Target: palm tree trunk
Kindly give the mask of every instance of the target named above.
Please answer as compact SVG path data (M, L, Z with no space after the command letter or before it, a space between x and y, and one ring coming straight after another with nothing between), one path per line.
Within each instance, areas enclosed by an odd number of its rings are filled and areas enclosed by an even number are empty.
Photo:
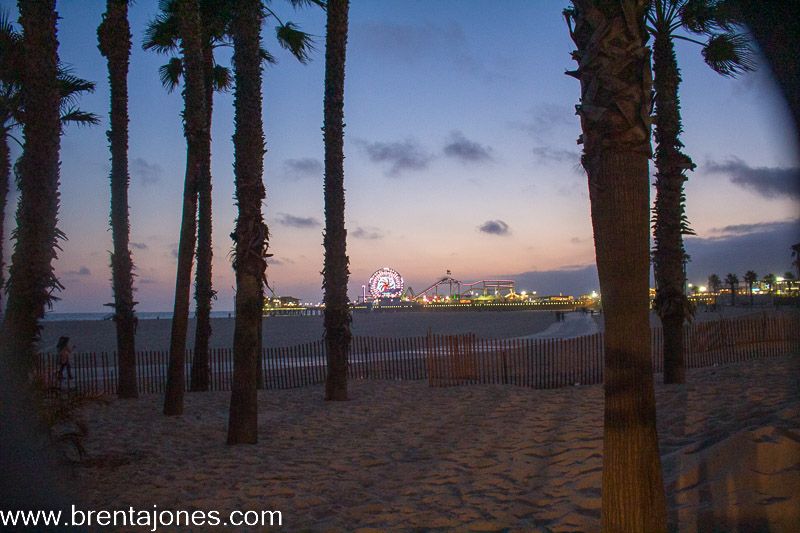
M192 262L195 245L197 198L197 184L202 181L203 161L205 156L203 139L208 131L202 55L199 12L197 0L177 0L177 13L179 21L182 53L185 67L184 98L184 130L187 141L187 162L183 198L183 206L177 266L175 300L172 322L169 363L164 405L164 414L169 415L182 415L185 384L185 354L189 307Z
M263 289L269 233L261 212L261 205L265 195L263 180L263 157L265 152L262 117L260 35L262 16L259 0L241 0L236 4L232 27L234 47L235 97L234 165L236 196L239 211L233 235L235 246L234 266L236 277L236 312L234 336L234 368L227 440L228 444L257 443L257 377L259 338L259 330L261 323Z
M574 7L567 18L575 21L571 33L578 49L572 56L580 65L572 74L581 81L581 103L577 108L581 118L584 148L582 161L588 176L597 263L605 317L605 375L604 458L602 481L602 526L605 531L661 532L666 530L666 507L656 428L656 417L650 341L648 288L649 282L649 197L648 160L650 153L650 60L644 21L648 2L644 0L605 1L573 0Z
M328 371L326 381L325 400L348 400L347 385L348 355L351 338L350 324L351 317L347 293L349 259L346 254L345 201L343 154L343 117L345 66L349 0L329 0L327 9L326 68L324 111L325 171L325 212L326 226L324 238L325 260L323 272L325 336L328 354Z
M116 328L119 369L118 395L122 398L138 398L135 346L135 332L137 321L134 311L133 288L133 265L129 248L129 236L128 187L129 183L128 164L128 98L127 81L131 41L131 37L127 15L128 0L108 0L106 13L98 31L99 48L103 56L107 57L111 95L110 130L107 134L110 142L111 156L111 226L114 250L111 259L114 300L114 317Z
M19 0L18 5L24 38L23 51L22 87L25 95L26 119L23 126L24 148L18 168L20 194L16 217L17 225L16 240L9 273L7 310L4 318L3 339L4 363L23 372L31 372L40 328L38 322L55 299L52 293L63 288L55 276L52 261L57 258L58 241L64 236L56 226L59 205L60 97L57 75L58 63L55 2L51 0L32 2Z
M5 267L3 259L4 255L3 247L5 240L5 232L4 225L6 208L9 189L11 168L8 132L5 128L0 128L0 322L1 324L4 312L2 297L4 290L4 275Z
M661 319L663 328L664 383L685 383L685 361L683 341L683 326L686 319L691 317L691 304L684 293L685 275L683 265L686 257L682 234L691 232L687 226L684 207L684 183L687 179L684 172L694 168L693 161L681 152L682 143L678 139L681 129L680 107L678 89L681 80L669 28L655 33L653 62L655 74L655 137L657 144L655 161L657 169L655 186L656 192L654 223L654 271L657 289L656 300L656 309Z
M211 168L211 123L213 104L213 85L212 81L213 51L209 43L204 43L203 50L204 77L206 96L207 135L202 139L203 147L203 154L201 178L197 187L198 191L197 264L195 289L196 311L196 327L193 359L191 373L191 391L206 391L209 387L209 340L211 333L210 315L211 302L215 295L212 285L212 191Z

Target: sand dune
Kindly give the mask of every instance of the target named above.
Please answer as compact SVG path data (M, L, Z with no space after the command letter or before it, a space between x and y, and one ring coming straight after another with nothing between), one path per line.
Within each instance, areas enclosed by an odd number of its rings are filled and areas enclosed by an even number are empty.
M539 390L493 385L430 389L425 382L352 382L350 402L324 403L321 387L259 392L259 445L232 447L225 446L228 393L187 394L185 416L170 419L160 415L161 397L153 396L89 407L84 416L91 421L90 460L76 471L88 506L110 509L127 507L217 510L250 509L281 509L286 531L369 531L423 528L463 531L599 531L602 454L602 386ZM690 371L686 386L657 386L660 440L672 522L682 531L793 531L799 520L800 357L794 356Z

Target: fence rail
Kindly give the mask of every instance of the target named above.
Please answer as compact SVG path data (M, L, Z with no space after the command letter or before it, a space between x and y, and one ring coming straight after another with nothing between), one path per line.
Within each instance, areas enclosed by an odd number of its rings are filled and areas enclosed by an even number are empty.
M509 384L542 389L603 383L603 333L592 335L567 339L481 339L472 334L450 336L442 335L402 338L354 337L349 356L349 379L418 380L427 379L431 386L439 387L469 384ZM783 355L800 351L800 313L779 313L695 323L684 327L687 368L694 368ZM290 347L265 348L260 361L264 389L284 389L324 383L327 361L325 342L321 340ZM115 394L117 387L117 358L114 352L73 353L71 364L73 379L61 381L83 394ZM143 351L137 353L137 377L139 393L158 393L164 391L168 364L168 351ZM210 390L230 390L233 371L232 349L210 349ZM47 352L39 356L37 369L46 384L58 387L58 356ZM663 372L662 329L653 327L651 336L654 372ZM192 352L186 351L186 386L188 391Z

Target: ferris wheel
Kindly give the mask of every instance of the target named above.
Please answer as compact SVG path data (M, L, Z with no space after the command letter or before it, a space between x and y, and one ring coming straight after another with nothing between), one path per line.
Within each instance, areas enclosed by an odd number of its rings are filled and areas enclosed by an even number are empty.
M383 298L394 298L399 297L402 293L404 285L403 278L396 270L386 267L384 267L373 273L369 280L369 290L372 297L376 299Z

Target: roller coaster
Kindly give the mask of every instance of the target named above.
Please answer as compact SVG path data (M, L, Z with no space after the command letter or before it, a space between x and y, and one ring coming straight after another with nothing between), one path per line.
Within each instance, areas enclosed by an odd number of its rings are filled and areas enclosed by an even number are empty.
M446 275L416 295L410 288L406 294L408 298L417 301L437 300L443 298L451 299L491 297L507 297L515 294L515 282L511 280L485 279L467 283L462 282L452 277L449 270Z

